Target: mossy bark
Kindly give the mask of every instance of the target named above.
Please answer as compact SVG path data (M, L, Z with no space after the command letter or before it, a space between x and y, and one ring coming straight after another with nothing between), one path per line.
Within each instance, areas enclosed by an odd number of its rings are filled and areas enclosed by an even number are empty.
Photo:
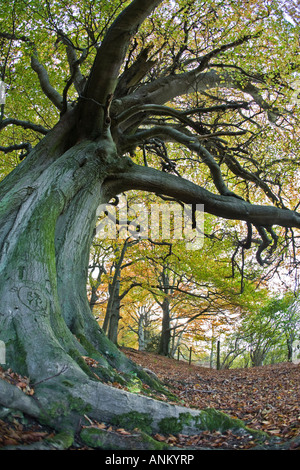
M118 417L130 413L143 414L151 418L148 427L151 432L159 431L162 420L180 420L186 409L112 387L104 383L115 381L126 383L127 375L133 372L142 380L160 391L163 387L125 356L103 333L92 315L86 295L86 285L89 251L96 220L97 207L111 196L104 192L104 181L112 173L130 170L130 161L118 157L115 145L108 134L94 141L85 140L68 146L71 124L64 126L60 123L0 186L0 240L1 254L0 277L0 340L5 342L7 366L17 372L28 376L35 391L34 399L21 400L19 395L11 394L15 399L9 406L14 407L21 406L43 422L68 435L76 430L86 414L94 420L111 422ZM199 412L190 409L191 424L182 427L193 432L198 429ZM89 368L83 356L94 358L98 363L97 369ZM6 401L5 393L0 388L0 404Z
M99 389L99 380L126 382L125 375L133 371L149 384L162 388L122 353L103 333L92 315L86 295L86 286L89 251L95 226L97 207L109 197L103 192L103 182L110 173L128 166L128 161L118 158L115 146L108 134L96 141L81 141L65 150L70 128L60 124L34 150L0 185L0 239L1 255L0 278L0 338L6 345L6 366L21 374L28 376L36 391L35 396L40 407L40 415L44 421L57 424L58 428L64 427L63 422L72 427L83 411L72 407L72 399L81 397L87 408L95 404L86 397L85 386L90 390L96 385L100 397L106 394L110 395L110 388ZM98 361L97 370L89 369L82 356L89 356ZM101 420L101 413L96 412L97 417Z
M93 427L87 427L82 430L79 437L82 439L83 443L90 447L105 450L157 450L155 451L168 449L168 446L153 439L148 435L142 432L136 431L132 434L129 434L125 436L114 432L109 432Z

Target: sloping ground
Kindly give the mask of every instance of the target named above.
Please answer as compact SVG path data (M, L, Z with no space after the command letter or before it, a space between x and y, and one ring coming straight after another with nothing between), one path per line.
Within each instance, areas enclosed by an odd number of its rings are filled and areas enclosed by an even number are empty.
M300 450L300 365L285 363L246 369L223 370L219 371L197 366L156 355L124 348L123 352L139 365L155 374L171 392L179 398L182 405L199 409L214 408L227 414L232 417L241 419L249 428L264 431L271 438L262 444L265 450L281 449L288 450ZM16 411L0 407L0 449L11 447L17 449L22 446L33 449L40 449L44 439L56 438L52 430L40 425L37 421ZM224 432L203 431L193 436L186 436L182 434L170 435L157 434L152 437L161 444L178 448L198 450L226 449L241 450L256 449L257 443L249 433L228 430ZM132 449L136 449L136 442L139 438L134 429L131 433L119 426L112 426L106 423L86 422L87 425L104 431L107 439L111 439L115 442L125 437ZM16 386L28 395L33 395L34 391L30 386L29 380L9 370L5 372L0 368L0 377ZM82 450L90 450L80 439L70 448ZM156 393L155 398L166 401L167 397ZM134 393L143 392L137 385L137 390L131 389ZM121 389L121 384L111 384Z
M300 441L300 364L286 363L243 369L217 370L201 367L161 356L125 348L123 350L130 358L143 367L149 369L182 400L185 406L201 408L212 407L242 420L251 428L267 432L271 437L275 436L285 441L295 438ZM227 448L225 447L245 449L253 446L250 438L245 439L240 436L234 436L229 432L223 434L205 432L198 436L187 439L181 436L171 439L175 445L184 444ZM294 448L300 448L294 443Z

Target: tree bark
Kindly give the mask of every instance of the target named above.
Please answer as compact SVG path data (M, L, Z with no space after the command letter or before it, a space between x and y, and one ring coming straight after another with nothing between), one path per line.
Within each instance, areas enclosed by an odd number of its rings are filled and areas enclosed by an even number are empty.
M159 351L159 355L169 356L170 342L171 335L170 330L170 306L169 299L166 297L163 301L162 308L162 312L163 316L162 321L162 329L160 338Z
M0 337L5 343L7 364L17 372L29 376L33 383L49 383L50 377L72 378L84 383L88 377L81 357L97 351L96 357L101 363L125 371L135 367L114 347L102 333L90 310L86 292L87 271L89 251L96 220L96 210L99 204L106 201L102 188L103 181L117 157L114 145L109 139L103 138L98 141L82 141L64 152L63 145L59 148L58 142L65 143L69 138L62 125L41 142L26 160L1 183L0 219L1 229L1 260L0 283L1 306L0 317Z
M122 172L129 162L119 159L112 141L106 137L93 141L81 141L65 151L69 130L60 125L58 129L51 131L18 168L1 183L0 215L1 235L1 260L0 283L1 308L0 315L0 336L6 347L6 362L14 371L28 376L35 390L35 400L24 398L24 405L18 398L9 406L25 409L56 429L75 429L88 408L92 417L99 420L110 419L116 415L136 410L157 414L154 423L165 416L172 416L174 408L140 396L137 404L137 397L106 385L98 380L112 380L128 372L134 372L146 382L160 388L159 384L118 350L104 334L91 313L86 292L88 257L96 219L96 211L99 204L107 201L107 195L103 188L103 182L116 164ZM86 355L92 357L99 363L96 376L87 366L83 359ZM0 403L6 406L6 387L0 395Z
M108 338L115 344L117 344L118 332L118 328L120 316L120 279L116 279L114 284L110 286L109 292L110 294L109 302L107 310L106 315L108 315L109 321L108 334Z

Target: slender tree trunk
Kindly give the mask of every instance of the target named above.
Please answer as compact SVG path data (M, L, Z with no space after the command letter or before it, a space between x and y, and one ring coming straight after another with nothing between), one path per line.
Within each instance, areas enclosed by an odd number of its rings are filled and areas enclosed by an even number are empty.
M118 329L120 317L120 280L116 279L115 285L111 291L109 315L109 319L108 338L115 344L117 344L118 333Z
M89 283L91 287L91 294L89 303L91 311L93 312L93 310L98 300L98 289L101 284L101 280L103 272L105 272L103 266L98 266L99 271L96 279L91 279L91 274L89 279Z
M287 359L289 362L292 361L293 351L293 342L295 338L295 335L291 333L286 335L287 353Z
M91 311L93 312L93 311L98 299L97 290L100 284L99 283L98 287L95 285L91 286L91 295L89 303Z
M139 349L140 351L144 351L146 349L145 336L145 315L142 311L138 319L138 341Z
M215 340L213 337L211 341L210 359L210 368L213 368L214 366L214 352Z
M162 328L160 340L159 350L159 354L164 356L168 356L169 354L170 340L171 336L170 331L170 305L169 300L166 296L163 301L162 308L163 317L162 322Z
M107 334L109 339L115 344L117 344L118 328L119 321L120 317L120 304L121 300L120 289L120 285L121 269L124 258L127 248L127 240L125 240L119 257L117 261L114 266L114 270L115 269L112 281L108 289L109 293L109 297L106 312L105 318L103 324L103 331Z
M117 344L118 327L120 316L120 281L116 275L111 284L109 284L108 289L109 296L107 306L105 317L103 324L103 330L107 335L110 340L115 344Z
M221 367L220 362L220 342L218 339L217 344L217 361L216 366L217 370L220 370Z
M252 363L252 367L257 367L262 365L266 355L266 352L261 349L256 349L250 353L251 363Z

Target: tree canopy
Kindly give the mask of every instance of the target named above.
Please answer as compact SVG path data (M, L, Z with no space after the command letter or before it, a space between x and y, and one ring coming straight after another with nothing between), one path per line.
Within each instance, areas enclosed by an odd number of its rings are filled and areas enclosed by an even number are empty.
M2 45L2 78L8 86L8 95L2 111L3 144L1 148L7 156L3 174L14 167L30 148L40 140L66 112L82 110L80 133L94 132L93 128L103 124L109 107L112 134L119 155L130 155L136 164L123 173L120 181L113 175L107 183L111 192L116 184L119 190L138 188L163 193L183 201L205 203L205 211L218 216L244 220L249 224L249 241L253 229L261 240L259 253L277 239L272 226L299 227L296 210L298 204L297 161L298 128L295 86L297 75L298 27L286 20L281 2L145 2L142 9L134 2L102 2L100 10L93 1L77 2L12 2L4 6L1 37ZM99 77L103 69L110 78L104 87ZM115 27L108 28L117 17L118 38L114 37ZM162 175L153 170L162 168L166 174ZM174 180L174 175L184 176L183 180ZM144 153L144 161L141 156L140 148ZM19 150L11 155L11 149Z

